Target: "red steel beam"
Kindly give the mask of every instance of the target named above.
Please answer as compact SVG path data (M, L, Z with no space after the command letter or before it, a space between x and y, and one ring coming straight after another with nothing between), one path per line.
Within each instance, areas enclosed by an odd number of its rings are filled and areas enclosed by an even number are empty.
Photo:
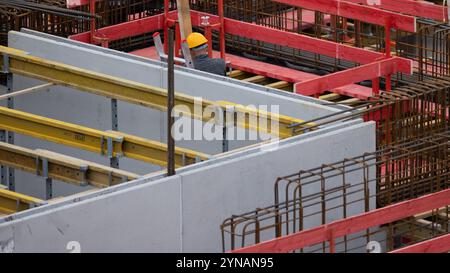
M273 0L277 2L284 3L289 2L289 5L300 6L309 9L323 11L318 8L329 10L324 12L337 15L340 11L340 16L356 19L371 23L369 20L375 21L374 24L378 24L385 25L382 21L382 17L377 18L377 16L382 16L387 15L394 18L398 18L400 29L406 30L402 27L410 28L412 27L407 25L412 21L411 18L405 18L399 14L391 13L385 11L374 9L376 8L380 8L388 10L441 21L446 21L448 17L447 8L427 2L421 1L399 0L380 1L370 0L346 0L342 1L332 0L326 0L319 1L307 0L303 1L297 0ZM89 0L67 0L67 8L73 8L89 4ZM367 4L373 7L371 9L367 9L367 7L357 7L357 5L350 5L353 4ZM339 7L348 9L349 10L339 11ZM372 17L366 17L367 14L372 14ZM353 16L357 16L359 18L353 18Z
M355 63L366 64L371 63L379 59L383 58L384 54L376 52L319 39L296 33L288 32L254 24L226 18L224 20L225 28L225 33L236 35L265 42L307 51L324 55L334 58L355 62ZM133 21L123 23L99 29L97 32L100 36L107 38L111 41L134 36L139 35L164 28L164 16L161 14ZM219 17L215 15L191 10L191 18L193 26L199 26L201 22L201 16L208 15L213 26L219 24ZM81 41L88 42L88 33L83 33L70 36L70 39ZM169 13L171 20L176 20L177 16L177 11L172 11Z
M150 32L159 30L164 28L164 14L161 14L153 16L131 21L98 29L96 32L96 36L98 36L106 38L110 41L112 41L135 36ZM89 43L89 32L82 33L69 36L69 39L75 40L83 42ZM176 10L168 13L173 16L177 12Z
M363 64L371 63L377 59L381 58L384 54L363 49L336 43L291 32L287 32L268 27L226 18L225 21L225 33L236 35L265 42L274 44L312 52L328 56L333 58L345 60Z
M287 252L302 248L330 240L330 233L335 238L354 233L364 230L368 228L381 225L402 219L427 211L449 205L450 203L450 189L442 191L399 203L354 216L310 229L306 230L260 243L252 246L246 247L232 251L235 253L262 253Z
M428 240L412 245L395 250L394 250L389 253L440 253L449 252L450 250L450 234L446 234L448 235L445 235Z
M358 20L365 22L384 26L387 20L388 21L392 22L391 27L401 30L412 32L416 32L416 19L415 17L397 13L368 6L337 0L313 0L315 1L307 0L275 0L273 1L293 6L295 6L330 14Z
M368 64L323 76L318 78L296 83L294 87L295 92L304 95L311 96L317 94L347 85L375 78L393 74L399 72L410 74L412 74L412 60L403 59L396 57L391 58L378 61Z
M378 0L344 0L344 1L353 3L369 5L374 7L383 9L402 13L407 14L414 16L426 18L435 20L440 21L448 21L448 8L444 6L439 5L429 2L425 1L405 0L390 0L386 1Z

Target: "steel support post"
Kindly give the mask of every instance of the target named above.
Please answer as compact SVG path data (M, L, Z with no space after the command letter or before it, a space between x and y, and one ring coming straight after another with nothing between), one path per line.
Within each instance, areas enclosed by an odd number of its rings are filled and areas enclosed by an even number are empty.
M228 152L229 150L229 141L227 136L228 132L227 127L228 126L227 121L227 113L226 108L223 112L222 129L223 136L222 137L222 152Z
M43 158L42 161L42 176L44 177L45 181L46 196L46 200L52 199L53 197L53 183L52 178L49 177L48 160L45 158Z
M174 122L174 118L172 114L173 109L175 104L174 95L174 35L173 30L169 28L168 47L169 45L168 58L168 85L167 108L167 153L168 157L167 164L167 175L171 176L175 174L175 163L174 156L175 146L174 139L172 135L172 129Z
M118 131L118 104L117 99L111 99L111 110L112 130L114 131ZM114 168L119 168L119 157L117 156L111 156L110 159L110 166Z
M8 168L8 186L9 190L14 191L15 191L15 177L14 168ZM7 76L7 93L12 93L13 91L13 77L12 73L8 73ZM14 133L10 131L8 131L7 136L7 140L9 144L14 144ZM14 109L14 99L15 98L11 97L7 99L7 104L8 108L13 109Z
M385 54L387 59L391 58L391 21L388 19L386 19L385 32ZM386 91L391 91L391 74L387 74L389 75L386 75L386 82L385 87Z
M3 185L7 186L8 185L7 180L7 168L5 166L1 165L0 168L0 175L1 179L0 183ZM0 130L0 141L5 142L6 140L6 131L4 130Z
M2 166L0 171L1 175L2 183L7 186L10 191L15 191L15 181L14 176L15 178L14 169L12 168L7 168ZM13 92L13 76L9 69L10 63L10 59L8 55L4 53L3 58L3 73L6 74L6 93L9 94ZM11 144L14 144L14 133L12 132L0 131L0 141L6 141ZM14 98L10 96L7 100L7 107L13 110L14 106Z

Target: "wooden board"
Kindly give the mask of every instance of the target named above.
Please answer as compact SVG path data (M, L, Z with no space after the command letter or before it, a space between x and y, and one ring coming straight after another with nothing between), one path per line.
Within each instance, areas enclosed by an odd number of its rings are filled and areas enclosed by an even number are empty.
M184 40L192 31L192 27L190 15L190 10L189 1L187 0L177 0L178 19L180 27L181 39Z

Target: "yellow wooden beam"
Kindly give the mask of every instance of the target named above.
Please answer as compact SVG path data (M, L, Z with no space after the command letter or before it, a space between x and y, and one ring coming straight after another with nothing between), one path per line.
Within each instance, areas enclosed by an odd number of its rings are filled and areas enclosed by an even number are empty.
M247 82L254 83L258 83L263 81L267 79L265 76L259 75L255 75L257 76L253 76L248 78L242 79L242 81Z
M159 142L119 132L106 131L106 132L56 120L4 107L0 107L0 129L14 132L58 143L93 152L111 156L123 156L162 166L166 166L167 154L167 145ZM175 163L177 167L192 164L197 161L209 159L209 155L177 147L175 151Z
M0 189L0 214L6 214L6 215L15 213L21 211L26 210L33 207L43 205L47 203L40 199L32 197L4 189Z
M353 105L357 104L361 102L361 100L357 98L352 98L345 100L337 102L337 103L347 105Z
M329 93L331 94L327 94L325 95L319 96L319 99L324 100L331 101L336 100L342 97L342 95L335 93Z
M9 70L13 73L38 79L70 87L75 89L140 105L157 109L163 111L167 111L167 91L168 90L96 72L91 71L73 66L32 56L23 51L11 48L0 46L0 66L3 70L4 59L7 55L9 59ZM203 113L206 108L222 107L222 111L226 111L226 106L213 101L206 100L198 101L195 97L175 92L175 106L186 106L190 110L184 112L185 116L198 119L205 121L209 121L213 118L213 114L207 115ZM290 129L291 125L304 122L303 120L281 115L263 113L270 123L274 119L279 122L280 132L274 133L282 138L284 138L299 134ZM249 107L240 107L239 110L243 114L259 118L260 112L256 109ZM263 128L254 128L265 133L269 133ZM249 127L248 124L240 122L245 127ZM196 114L198 107L201 113Z
M246 72L239 70L233 70L229 72L228 75L229 77L234 78L245 75L246 73Z
M271 83L264 86L273 88L277 89L280 89L288 87L290 84L289 82L283 81L279 81L272 83Z
M6 166L22 170L28 172L70 183L83 186L88 184L97 187L105 187L136 179L140 176L139 175L125 171L105 166L92 162L83 160L44 150L33 150L2 142L0 142L0 164ZM47 174L44 173L44 169L47 169ZM44 168L44 164L47 164L47 168Z

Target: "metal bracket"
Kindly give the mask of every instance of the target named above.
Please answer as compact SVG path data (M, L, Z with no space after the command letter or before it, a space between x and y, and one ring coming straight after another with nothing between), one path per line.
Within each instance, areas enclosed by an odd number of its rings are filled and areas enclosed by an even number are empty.
M90 184L87 181L87 172L89 168L88 165L82 165L81 167L80 165L80 170L82 173L82 179L80 185L81 186L86 186Z
M186 166L186 154L184 153L182 153L182 166Z
M226 107L225 113L229 113L233 115L232 118L231 123L230 125L230 120L228 119L224 120L226 121L226 125L229 126L236 126L237 113L235 109L237 108L234 106L230 106L232 107Z
M107 150L105 154L103 150L105 141L105 137L103 136L101 136L100 139L100 153L101 155L105 155L111 158L113 157L113 143L114 145L112 137L106 137ZM121 154L117 154L117 157L121 156Z
M111 137L108 137L107 140L107 156L110 158L114 157L113 156L113 141Z
M186 41L184 41L181 43L181 47L185 61L186 67L190 68L194 68L194 66L192 58L190 51L190 50Z
M100 153L103 157L104 153L103 150L104 142L104 138L102 135L100 138Z
M49 179L48 174L48 159L46 158L42 158L42 176L47 179L48 177Z
M10 73L10 56L8 54L4 53L3 56L3 68L2 73L6 73L4 74Z

